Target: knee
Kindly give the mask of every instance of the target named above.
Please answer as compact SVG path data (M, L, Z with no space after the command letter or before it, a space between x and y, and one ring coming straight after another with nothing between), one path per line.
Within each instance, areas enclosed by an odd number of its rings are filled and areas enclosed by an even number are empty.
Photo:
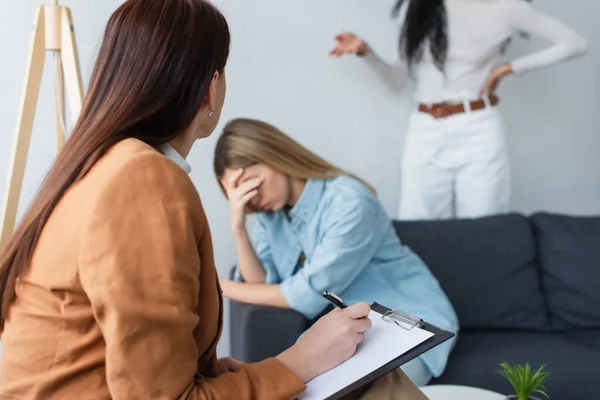
M426 386L430 382L432 378L432 374L422 360L418 357L400 367L410 380L418 387Z

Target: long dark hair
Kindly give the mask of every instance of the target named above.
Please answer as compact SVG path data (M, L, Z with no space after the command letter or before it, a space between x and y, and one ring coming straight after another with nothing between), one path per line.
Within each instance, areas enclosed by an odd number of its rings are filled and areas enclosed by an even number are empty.
M445 66L449 44L447 30L447 13L445 4L445 0L398 0L393 9L393 15L398 16L405 1L409 1L408 6L403 24L399 42L400 53L407 61L410 68L420 62L423 56L425 42L429 41L430 50L435 64L437 68L443 71Z
M128 0L113 13L108 22L80 116L67 142L55 161L22 221L0 254L0 332L4 329L9 307L15 296L16 280L28 267L42 231L55 206L70 187L85 175L96 162L112 145L126 138L137 138L153 146L164 144L181 134L191 123L200 110L215 72L223 73L229 54L230 33L225 18L208 0Z

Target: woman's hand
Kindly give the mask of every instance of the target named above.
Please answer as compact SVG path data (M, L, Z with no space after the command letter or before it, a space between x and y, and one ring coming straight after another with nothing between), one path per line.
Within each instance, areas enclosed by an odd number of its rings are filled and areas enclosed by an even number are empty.
M295 373L297 377L305 382L337 366L354 355L358 345L363 341L365 332L371 328L371 322L368 316L370 309L369 305L365 303L359 303L344 309L335 309L317 321L291 348L276 357L285 364Z
M488 94L493 94L497 87L501 79L507 75L511 74L513 72L511 64L505 64L495 68L491 73L488 78L485 84L482 88L480 92L480 96Z
M245 170L239 169L236 173L232 175L229 182L222 182L225 189L230 206L231 219L232 229L235 234L245 229L246 206L258 193L258 188L262 183L264 179L260 177L249 179L241 183L237 183Z
M354 54L361 57L369 54L371 50L367 43L362 39L354 34L352 33L347 32L339 34L335 37L336 43L335 47L330 51L330 55L339 57L344 54Z
M230 357L224 357L226 358L221 358L217 360L217 371L218 375L225 373L234 372L238 372L244 364L244 363L238 360L234 359Z

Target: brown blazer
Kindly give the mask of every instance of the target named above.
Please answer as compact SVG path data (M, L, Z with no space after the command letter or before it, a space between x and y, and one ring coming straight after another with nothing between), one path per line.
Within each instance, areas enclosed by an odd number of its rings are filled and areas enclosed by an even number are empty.
M2 338L3 348L0 364L0 399L282 399L295 398L306 387L286 366L275 359L244 366L240 372L217 375L216 347L223 325L223 302L214 263L210 230L197 191L188 176L173 162L143 142L128 138L114 146L92 169L85 178L72 187L58 204L43 231L30 267L17 286L17 297L11 308Z

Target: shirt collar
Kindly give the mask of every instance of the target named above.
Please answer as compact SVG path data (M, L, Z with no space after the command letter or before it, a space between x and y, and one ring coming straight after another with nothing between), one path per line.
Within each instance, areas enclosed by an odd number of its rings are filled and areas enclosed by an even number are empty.
M167 143L163 145L162 144L161 149L163 154L174 162L188 174L192 173L191 172L191 166L180 153L175 150L172 146Z
M307 223L313 218L315 214L323 193L325 185L325 181L321 179L308 179L302 192L298 200L289 213L291 218L294 219L298 218Z

